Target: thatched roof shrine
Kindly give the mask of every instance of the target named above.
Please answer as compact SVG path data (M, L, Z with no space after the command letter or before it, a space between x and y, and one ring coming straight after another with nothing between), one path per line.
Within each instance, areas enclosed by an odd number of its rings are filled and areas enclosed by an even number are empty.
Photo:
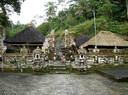
M75 42L77 47L81 46L83 44L89 40L90 38L90 37L84 34L82 35L81 36L77 38Z
M95 46L96 44L97 41L97 46L113 46L124 47L128 47L128 41L127 41L120 36L114 33L107 31L103 31L99 32L96 36L93 37L88 41L80 46L80 47Z
M4 42L8 44L43 44L44 40L45 42L45 37L33 27L31 26L18 33L12 37L5 40Z

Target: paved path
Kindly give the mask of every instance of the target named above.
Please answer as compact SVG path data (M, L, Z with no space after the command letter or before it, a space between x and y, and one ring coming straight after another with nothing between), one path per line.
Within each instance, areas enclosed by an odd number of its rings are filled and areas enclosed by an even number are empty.
M42 75L36 76L38 75L22 74L0 74L0 95L127 95L128 93L128 83L118 83L107 79L101 76L96 74L86 75L72 75L60 74L46 75Z

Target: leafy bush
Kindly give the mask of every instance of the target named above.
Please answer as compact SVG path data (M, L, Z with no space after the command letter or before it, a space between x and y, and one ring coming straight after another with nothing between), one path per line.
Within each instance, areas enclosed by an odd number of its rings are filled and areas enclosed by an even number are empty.
M105 17L101 17L96 19L96 23L97 33L100 31L104 30L105 31L109 31L120 34L127 34L128 33L127 29L128 31L128 23L127 22L123 23L107 19ZM88 20L83 23L80 24L75 26L68 30L70 31L75 35L73 36L77 36L76 37L80 35L85 33L86 34L90 36L90 37L94 36L95 32L94 31L94 19L90 19L92 20Z
M49 23L42 23L41 25L37 27L37 30L43 34L43 35L47 35L49 32L50 34L51 28Z

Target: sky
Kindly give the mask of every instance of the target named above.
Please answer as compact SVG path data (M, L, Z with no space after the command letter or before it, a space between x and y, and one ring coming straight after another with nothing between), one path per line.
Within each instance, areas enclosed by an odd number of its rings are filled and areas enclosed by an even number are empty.
M58 3L58 0L29 0L25 0L25 1L21 6L21 11L20 15L17 15L17 14L13 12L9 17L12 22L13 20L13 22L15 25L18 21L22 24L27 24L31 23L31 21L35 20L35 22L32 22L36 25L34 26L39 26L42 22L46 21L46 10L45 12L46 8L45 5L50 1ZM62 10L63 8L67 8L68 6L68 4L64 3L60 3L62 4L58 5L58 11ZM63 1L61 0L59 0L59 1ZM39 18L40 17L42 18Z

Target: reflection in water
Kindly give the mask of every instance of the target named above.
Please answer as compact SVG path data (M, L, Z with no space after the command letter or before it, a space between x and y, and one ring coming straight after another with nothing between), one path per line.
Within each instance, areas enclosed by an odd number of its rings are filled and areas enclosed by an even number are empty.
M86 75L61 74L46 75L42 75L36 76L38 75L24 74L0 74L0 95L127 95L128 91L128 83L123 82L123 83L114 82L114 81L107 79L101 76L96 74Z

